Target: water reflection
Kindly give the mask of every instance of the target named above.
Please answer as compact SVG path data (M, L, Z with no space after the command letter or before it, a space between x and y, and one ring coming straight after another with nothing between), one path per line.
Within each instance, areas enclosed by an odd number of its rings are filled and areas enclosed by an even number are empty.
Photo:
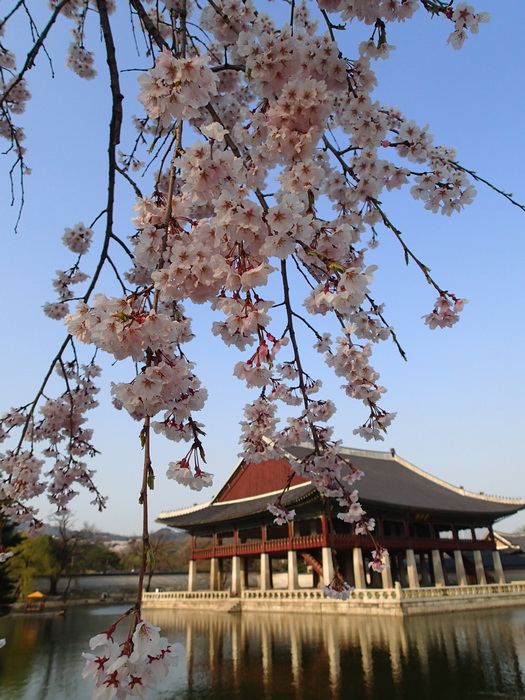
M190 699L233 697L276 699L320 699L343 700L355 694L362 698L450 700L464 698L525 698L525 610L428 616L409 619L360 617L352 619L332 616L310 618L277 614L213 615L206 613L171 613L160 611L150 614L151 620L173 635L185 635L188 659L189 686L184 697Z
M171 639L182 643L187 649L187 667L175 668L156 693L151 693L152 700L318 700L345 700L353 696L370 700L453 700L476 698L485 700L525 698L525 609L421 617L404 620L385 617L306 617L277 614L227 614L223 613L151 611L147 615ZM88 639L112 622L120 611L101 608L69 610L65 617L11 617L0 620L0 636L7 636L10 642L0 652L0 700L87 700L91 695L89 683L78 680Z

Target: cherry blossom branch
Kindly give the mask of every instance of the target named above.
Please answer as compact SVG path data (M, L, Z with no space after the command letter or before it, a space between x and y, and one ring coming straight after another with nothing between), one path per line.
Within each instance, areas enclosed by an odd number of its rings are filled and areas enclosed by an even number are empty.
M378 211L385 226L394 233L403 249L406 263L408 265L410 259L414 261L423 274L427 282L436 289L440 296L446 296L447 292L441 289L431 276L429 273L430 269L425 264L420 261L404 242L402 233L390 220L376 200L371 199L371 202L375 209Z
M169 50L170 48L168 44L164 39L155 25L153 21L147 13L140 0L129 0L131 5L135 10L145 28L147 33L156 43L159 49L165 48Z
M140 492L139 502L142 508L142 545L141 562L137 586L137 596L135 606L136 610L140 613L142 600L142 595L144 588L144 580L151 555L151 550L149 534L148 490L153 487L154 476L152 466L150 448L151 431L149 415L145 420L141 434L141 438L144 454L142 484Z
M99 12L100 24L106 50L106 56L110 77L110 87L112 98L111 118L109 128L108 151L108 182L106 212L106 221L105 234L99 261L83 300L87 301L95 288L107 257L110 241L113 235L113 226L115 195L115 174L118 169L116 154L116 149L120 141L120 134L123 116L122 109L123 94L121 94L115 47L107 10L106 0L97 0L97 7Z
M72 336L68 334L57 353L51 362L42 382L32 402L31 402L29 411L27 412L27 416L18 444L16 448L16 452L19 452L21 448L27 432L30 422L34 414L37 405L44 392L48 382L54 370L56 364L60 361L65 350L68 345L72 340Z
M281 273L287 321L287 329L293 349L294 359L298 373L298 377L299 385L305 410L308 410L309 400L307 391L304 380L305 374L302 365L301 358L293 321L294 315L291 302L286 262L284 259L281 263ZM314 445L316 454L321 454L321 448L318 439L318 434L310 418L308 416L308 422Z
M478 175L475 171L468 169L456 162L453 163L455 168L470 175L473 179L484 184L498 194L502 196L506 199L512 204L520 209L525 212L525 205L524 205L513 198L513 195L502 190L486 179Z

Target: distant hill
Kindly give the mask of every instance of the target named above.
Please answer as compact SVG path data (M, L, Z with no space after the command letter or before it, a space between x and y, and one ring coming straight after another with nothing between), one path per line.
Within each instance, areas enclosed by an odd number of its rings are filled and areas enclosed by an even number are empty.
M95 540L99 542L120 542L124 543L133 540L139 539L142 535L123 535L107 532L103 532L89 528L77 530L76 528L72 528L72 532L80 532L82 540ZM175 528L163 527L158 530L150 532L150 537L154 539L175 540L183 540L189 536L187 532ZM46 524L41 534L49 535L53 537L58 537L60 531L58 526L50 524ZM23 524L17 528L23 532L29 528Z

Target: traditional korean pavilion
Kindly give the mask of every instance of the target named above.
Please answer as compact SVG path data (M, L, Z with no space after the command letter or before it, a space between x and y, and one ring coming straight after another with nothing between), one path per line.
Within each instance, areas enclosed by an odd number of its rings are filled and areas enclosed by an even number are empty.
M281 526L276 525L267 505L274 502L289 481L292 472L288 459L272 459L260 464L240 462L216 496L207 503L183 510L162 513L157 522L185 530L192 536L188 592L195 590L197 561L210 561L209 591L219 591L227 585L230 596L242 596L248 587L248 571L257 573L258 591L272 591L272 574L277 560L287 561L288 591L299 589L299 562L304 561L313 575L313 588L330 583L334 575L332 549L341 574L357 589L432 588L506 583L493 529L494 523L525 508L524 500L490 496L465 491L426 473L398 456L395 451L385 452L340 448L341 456L366 474L357 484L363 509L376 521L375 538L389 553L389 565L380 575L369 568L373 544L368 536L355 534L352 526L337 518L338 506L320 495L310 482L296 475L280 500L284 507L297 511L294 521ZM305 444L289 449L287 458L300 460L312 451Z

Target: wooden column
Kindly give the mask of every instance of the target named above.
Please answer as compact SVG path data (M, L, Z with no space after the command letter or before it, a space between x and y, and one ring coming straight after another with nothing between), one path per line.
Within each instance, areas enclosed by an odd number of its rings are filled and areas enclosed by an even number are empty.
M322 514L321 517L322 532L323 538L323 544L324 546L328 546L329 542L329 532L328 523L326 515Z

